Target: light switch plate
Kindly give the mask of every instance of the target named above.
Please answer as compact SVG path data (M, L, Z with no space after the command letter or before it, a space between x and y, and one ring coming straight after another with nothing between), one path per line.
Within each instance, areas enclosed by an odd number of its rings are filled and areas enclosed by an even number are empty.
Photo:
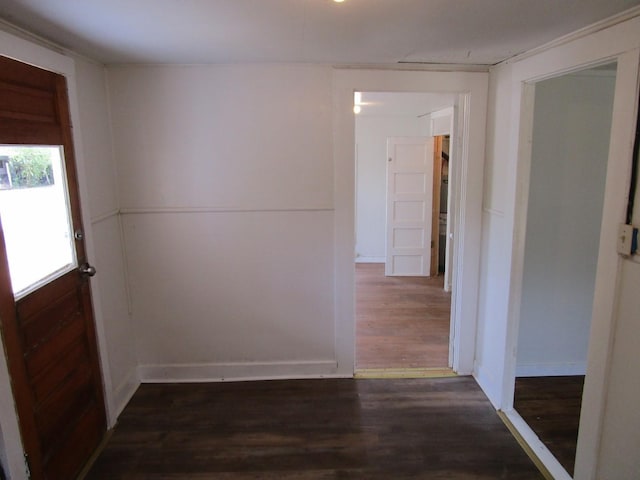
M633 231L634 227L632 225L620 224L618 234L617 248L617 252L622 255L626 256L630 256L632 249Z

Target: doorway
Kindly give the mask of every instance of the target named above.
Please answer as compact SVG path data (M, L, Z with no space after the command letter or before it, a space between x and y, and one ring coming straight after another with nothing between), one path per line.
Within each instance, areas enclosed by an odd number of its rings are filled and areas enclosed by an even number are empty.
M450 368L451 294L445 288L445 273L449 152L445 144L446 162L442 161L444 134L449 138L453 124L453 107L457 95L417 93L357 92L354 99L358 108L356 116L356 255L355 262L356 284L356 373L360 375L377 374L391 371L423 375L436 374ZM423 154L428 150L428 175L423 175L421 171L401 172L408 185L423 185L413 177L428 178L428 202L423 203L429 208L417 218L400 219L401 232L390 235L390 223L389 188L392 184L388 177L390 160L395 155L388 150L391 144ZM389 263L390 242L400 234L406 247L412 247L411 255L400 255L404 263L393 268ZM434 124L443 131L435 139L432 132ZM417 147L428 141L433 146L426 150ZM423 212L426 206L408 211ZM441 244L440 226L444 229ZM441 189L444 177L445 193Z
M528 84L528 93L533 101L532 142L526 206L522 207L526 218L521 296L518 317L518 335L516 360L514 408L569 475L573 475L582 397L589 343L605 188L617 66L615 62Z
M106 431L105 409L88 277L96 271L87 263L74 156L66 79L61 75L0 56L0 116L3 120L0 132L0 204L1 222L0 239L0 328L8 366L26 461L31 478L74 478L100 443Z

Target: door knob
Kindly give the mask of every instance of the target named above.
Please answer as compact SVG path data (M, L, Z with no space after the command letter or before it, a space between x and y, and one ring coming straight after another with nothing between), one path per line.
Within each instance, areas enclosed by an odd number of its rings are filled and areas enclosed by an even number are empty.
M88 263L84 263L79 267L79 271L83 276L92 277L96 274L96 269Z

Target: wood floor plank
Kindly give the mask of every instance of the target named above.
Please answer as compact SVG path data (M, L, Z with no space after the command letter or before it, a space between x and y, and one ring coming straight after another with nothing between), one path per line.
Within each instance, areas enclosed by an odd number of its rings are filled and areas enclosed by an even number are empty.
M356 264L356 369L392 368L442 368L448 366L451 295L443 290L443 277L384 277L384 264Z
M495 411L473 379L468 376L455 378L371 380L333 379L166 385L142 385L123 413L109 442L86 477L90 480L187 479L308 479L315 480L338 479L517 479L526 480L543 478L500 420Z
M569 474L573 475L574 468L584 380L584 376L557 376L553 377L517 377L515 385L514 408L538 436Z

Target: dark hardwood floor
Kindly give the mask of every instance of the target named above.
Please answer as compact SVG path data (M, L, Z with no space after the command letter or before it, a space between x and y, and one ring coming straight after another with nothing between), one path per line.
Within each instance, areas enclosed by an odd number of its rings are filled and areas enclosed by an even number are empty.
M541 475L498 417L494 409L471 377L370 380L336 379L193 384L143 384L122 414L112 437L86 477L90 480L194 479L245 480L327 480L331 479L388 480L417 479L444 480L542 479Z
M556 377L516 377L514 401L514 408L538 436L569 474L573 475L584 380L584 376L560 376Z
M356 264L356 369L398 368L446 368L448 364L451 295L443 290L443 277L384 277L384 264Z

